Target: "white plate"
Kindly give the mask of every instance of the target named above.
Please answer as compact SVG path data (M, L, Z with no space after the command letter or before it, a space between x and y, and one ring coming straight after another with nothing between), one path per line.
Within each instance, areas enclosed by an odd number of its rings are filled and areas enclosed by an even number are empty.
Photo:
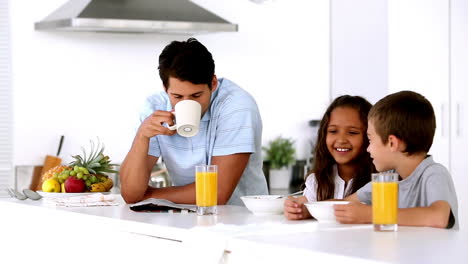
M94 192L76 193L61 193L49 192L37 191L38 194L45 198L60 198L78 196L89 195L97 193L100 193L98 192ZM110 192L99 192L101 193L107 195L105 194L110 194Z

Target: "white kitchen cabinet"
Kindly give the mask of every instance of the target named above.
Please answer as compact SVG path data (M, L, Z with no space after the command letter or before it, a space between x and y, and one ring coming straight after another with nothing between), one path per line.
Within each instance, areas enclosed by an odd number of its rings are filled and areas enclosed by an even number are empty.
M433 145L430 151L436 161L449 167L449 136L449 50L449 0L390 0L388 4L388 81L389 93L405 90L410 90L418 92L425 96L432 103L436 116L436 131Z
M331 37L330 44L330 64L331 68L330 85L332 99L344 94L357 95L363 96L372 103L374 103L387 94L387 8L387 0L330 0L330 16L332 20L330 26L330 33Z
M388 33L389 89L390 93L402 90L411 90L419 92L428 98L433 105L436 115L437 127L433 145L430 151L436 161L443 164L450 170L456 187L459 205L460 228L467 227L463 224L468 218L468 193L464 191L468 186L468 179L465 174L468 168L464 151L468 147L467 136L468 128L467 109L468 91L468 30L468 0L393 0L388 2Z
M454 181L457 187L457 192L459 203L459 216L462 222L468 223L468 192L464 191L468 188L468 164L465 152L468 146L468 85L468 1L464 0L450 0L450 12L451 16L450 23L450 94L450 119L451 123L450 144L450 166ZM468 229L468 224L463 226Z

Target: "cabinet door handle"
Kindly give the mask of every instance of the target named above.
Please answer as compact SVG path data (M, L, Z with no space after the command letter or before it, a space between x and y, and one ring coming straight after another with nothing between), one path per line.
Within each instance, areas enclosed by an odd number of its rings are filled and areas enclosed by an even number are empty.
M461 116L463 111L462 110L462 105L459 103L457 103L456 108L456 133L457 137L462 137L463 135L462 124L461 126L460 122L462 118Z
M441 105L441 137L444 138L445 136L445 105L443 102Z

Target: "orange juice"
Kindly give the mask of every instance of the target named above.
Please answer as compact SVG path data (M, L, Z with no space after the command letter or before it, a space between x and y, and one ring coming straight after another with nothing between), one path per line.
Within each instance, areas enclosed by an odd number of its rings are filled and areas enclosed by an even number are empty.
M196 205L204 207L217 206L217 172L196 172Z
M398 182L372 182L372 206L373 224L386 225L397 224L398 200Z

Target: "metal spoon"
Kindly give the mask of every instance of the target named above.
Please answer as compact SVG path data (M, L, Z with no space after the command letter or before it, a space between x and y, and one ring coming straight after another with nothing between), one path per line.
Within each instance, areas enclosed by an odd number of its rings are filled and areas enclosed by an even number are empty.
M291 196L301 194L304 192L302 191L297 191L299 192L292 193L290 194L280 195L275 199L280 199L284 197L288 197Z
M40 195L36 192L32 190L28 189L23 189L23 192L29 199L34 200L39 200L43 197Z
M11 188L7 188L6 190L8 193L12 198L16 198L16 195L9 189Z
M8 191L10 195L11 196L20 200L24 200L27 199L27 196L22 193L19 192L12 188L8 188Z

